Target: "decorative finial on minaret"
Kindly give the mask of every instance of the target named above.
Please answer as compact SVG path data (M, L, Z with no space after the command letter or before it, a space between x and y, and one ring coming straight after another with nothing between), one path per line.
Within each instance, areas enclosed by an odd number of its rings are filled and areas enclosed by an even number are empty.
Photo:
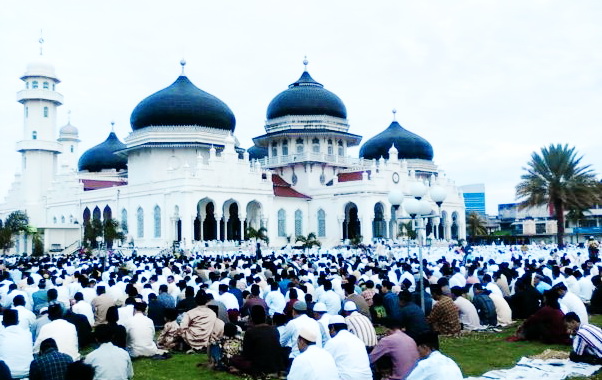
M40 33L40 37L38 43L39 41L40 47L40 54L42 57L43 53L43 46L44 42L43 35L43 31L41 28Z
M304 67L304 71L308 72L307 71L307 67L308 63L307 56L305 56L303 62Z
M393 116L393 121L396 121L396 115L397 111L395 108L392 110Z
M68 124L71 124L71 110L68 110Z
M185 72L184 68L185 70L186 61L185 59L181 59L180 64L182 67L182 71L181 76L185 76Z
M111 121L111 132L114 133L114 129L115 121Z

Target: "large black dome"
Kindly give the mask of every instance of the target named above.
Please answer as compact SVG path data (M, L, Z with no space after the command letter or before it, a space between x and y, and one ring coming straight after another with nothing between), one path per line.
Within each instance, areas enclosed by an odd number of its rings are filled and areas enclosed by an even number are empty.
M286 90L277 95L269 104L267 112L267 120L289 115L326 115L341 118L347 118L346 108L342 101L338 96L323 88L323 85L315 81L306 70L304 71L300 78L295 82Z
M228 106L218 98L196 87L187 77L182 75L170 86L151 95L139 103L132 113L130 121L133 131L148 126L202 126L234 131L236 122L234 115Z
M78 167L80 171L98 172L104 170L114 169L118 171L127 169L127 158L113 153L119 150L125 149L126 145L121 142L117 137L114 132L111 132L107 139L102 143L86 151L80 158L78 162Z
M249 159L251 160L258 159L256 160L262 159L268 156L268 152L267 148L257 146L253 145L255 146L250 147L247 151L249 155Z
M398 159L416 159L433 160L433 149L429 142L423 138L403 128L397 121L393 121L387 129L367 141L360 149L359 156L366 159L378 159L382 156L386 159L390 158L388 152L393 144L398 151Z

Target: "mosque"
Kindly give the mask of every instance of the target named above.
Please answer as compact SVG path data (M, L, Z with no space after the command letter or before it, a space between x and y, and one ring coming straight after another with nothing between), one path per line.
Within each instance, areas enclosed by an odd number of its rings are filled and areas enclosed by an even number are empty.
M464 202L460 191L433 162L433 149L429 142L404 128L394 119L386 129L360 146L359 157L350 157L348 148L359 146L363 137L349 132L346 107L340 98L313 79L306 67L299 78L274 97L268 106L265 133L253 139L254 145L245 151L235 137L236 120L233 111L221 100L195 86L184 72L185 62L181 61L182 73L172 84L142 100L131 113L131 132L122 142L112 131L104 141L80 155L78 129L70 123L57 130L57 108L63 104L63 96L58 91L59 81L53 65L40 56L38 60L29 64L21 78L25 86L17 92L17 101L23 105L23 139L16 144L23 162L0 209L0 217L4 218L14 210L27 211L31 225L42 235L45 249L74 250L82 244L84 225L92 220L116 219L127 238L124 243L131 247L159 250L170 249L176 241L183 249L193 249L210 241L237 241L245 238L247 227L266 229L272 246L283 246L299 235L315 234L325 248L354 239L369 243L377 239L395 237L400 215L387 199L393 189L409 194L410 185L417 183L445 188L447 196L440 209L440 217L428 219L424 233L432 239L448 240L465 238ZM11 251L18 253L30 252L31 238L20 236ZM425 199L437 208L426 194Z

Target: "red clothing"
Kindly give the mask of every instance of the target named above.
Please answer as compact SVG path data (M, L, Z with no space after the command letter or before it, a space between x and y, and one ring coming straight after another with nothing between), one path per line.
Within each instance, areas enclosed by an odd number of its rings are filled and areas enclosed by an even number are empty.
M540 341L547 344L565 344L570 345L571 341L563 321L564 314L560 309L556 309L549 306L544 306L525 321L521 327L522 332L526 340L533 340Z

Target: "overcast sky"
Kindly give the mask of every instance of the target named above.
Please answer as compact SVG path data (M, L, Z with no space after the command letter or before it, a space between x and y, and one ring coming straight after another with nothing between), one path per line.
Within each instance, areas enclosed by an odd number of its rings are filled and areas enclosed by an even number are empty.
M458 186L477 183L486 185L487 212L497 214L497 204L515 201L514 188L532 152L551 143L567 143L575 147L599 174L602 170L602 2L598 1L461 0L449 1L252 1L246 0L198 1L109 1L95 2L57 0L53 1L6 1L0 14L0 118L2 134L0 141L0 197L5 194L21 162L14 143L23 137L22 105L15 101L15 93L24 87L19 78L39 52L38 39L43 28L44 56L54 64L61 83L56 89L64 95L65 103L59 108L58 128L67 123L69 109L72 124L80 129L81 152L105 140L115 120L115 131L122 141L131 131L129 121L132 110L145 97L170 85L180 73L180 59L187 59L186 74L194 84L224 101L234 111L237 121L235 134L245 149L252 145L251 137L263 134L266 110L270 101L301 75L303 56L308 55L310 75L341 98L347 107L350 132L364 136L363 142L385 129L392 121L392 108L397 109L397 120L407 129L427 139L433 145L435 162Z

